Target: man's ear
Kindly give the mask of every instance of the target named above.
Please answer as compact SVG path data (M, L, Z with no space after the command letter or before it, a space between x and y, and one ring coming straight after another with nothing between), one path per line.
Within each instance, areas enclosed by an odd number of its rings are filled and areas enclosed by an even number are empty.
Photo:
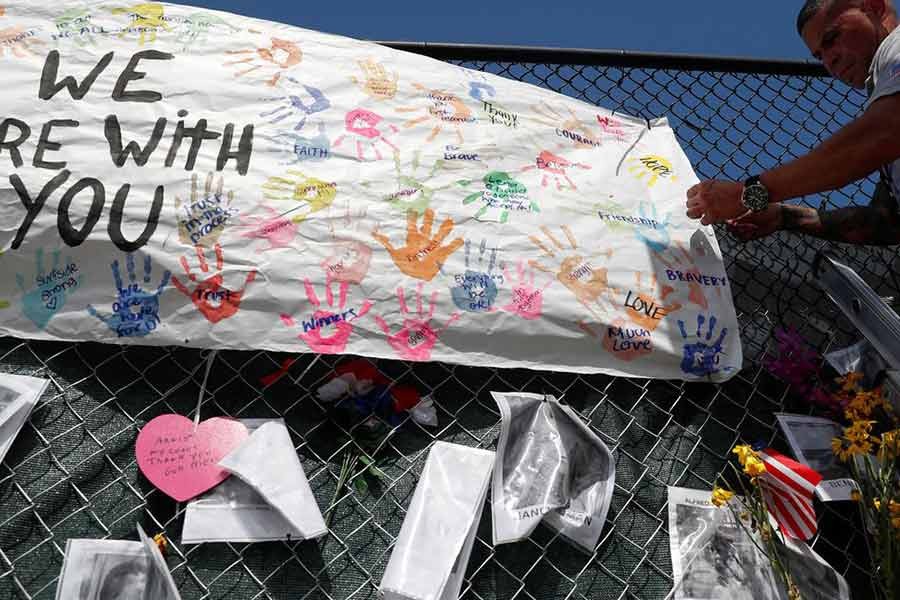
M893 0L863 0L863 9L867 14L881 20L889 10L889 4Z

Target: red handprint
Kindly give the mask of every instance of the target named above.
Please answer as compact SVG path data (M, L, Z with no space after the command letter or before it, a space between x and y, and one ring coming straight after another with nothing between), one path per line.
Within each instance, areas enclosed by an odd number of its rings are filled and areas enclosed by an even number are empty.
M417 287L417 309L416 318L409 318L410 312L406 303L404 290L401 286L397 290L397 296L401 312L404 316L402 328L395 334L391 334L388 325L381 316L375 316L376 322L386 335L388 342L401 359L413 361L426 361L430 359L432 350L441 336L459 317L459 313L453 313L448 320L444 327L436 331L431 327L430 322L434 314L438 291L433 292L430 299L429 311L426 319L423 306L423 283L419 283Z
M529 267L527 275L525 268L525 260L520 260L517 268L518 282L512 289L512 297L510 303L500 308L504 311L512 313L526 320L536 320L542 315L543 295L544 291L552 284L552 280L548 281L542 288L535 287L535 279L534 270ZM507 281L515 281L507 270L504 265L504 274Z
M346 310L349 282L340 283L337 312L332 311L335 307L331 282L325 283L327 308L323 309L311 282L305 278L304 283L307 298L316 310L310 319L302 321L303 332L298 337L307 343L312 351L322 354L339 354L344 352L353 331L352 322L366 315L373 304L370 300L365 300L359 310L353 309ZM289 327L299 326L292 317L286 314L281 314L281 321ZM326 336L322 335L323 330L333 325L332 333Z
M233 316L238 312L247 286L255 279L257 272L252 270L247 276L243 288L237 291L233 291L224 287L222 271L224 266L224 259L223 250L217 243L214 247L217 262L215 274L198 283L194 290L190 290L173 275L172 284L183 294L191 298L194 305L209 322L214 324ZM209 268L202 246L194 246L202 273L209 273ZM197 282L197 277L193 274L186 258L182 256L180 260L185 273L191 282Z
M535 164L526 166L521 169L521 172L537 169L542 172L542 187L547 187L549 175L553 177L557 190L563 190L562 180L564 180L572 190L577 190L577 187L567 173L567 169L575 167L586 170L591 169L590 165L572 162L547 150L540 152L539 156L535 159Z

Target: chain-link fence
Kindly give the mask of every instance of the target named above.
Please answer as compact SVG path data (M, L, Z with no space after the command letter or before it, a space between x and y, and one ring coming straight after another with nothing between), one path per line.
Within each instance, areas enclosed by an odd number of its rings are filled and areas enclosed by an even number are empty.
M221 352L212 363L202 416L284 417L320 506L333 513L329 535L311 542L179 544L185 508L163 496L138 474L132 448L142 424L167 411L191 415L200 392L208 354L194 350L35 342L0 337L0 370L48 378L53 382L0 468L0 598L53 598L67 538L135 539L135 522L151 533L164 532L170 541L168 563L184 598L361 599L374 597L430 445L437 439L492 449L499 434L499 413L488 392L512 390L554 394L575 408L616 455L616 488L606 530L594 554L583 554L541 526L525 543L492 546L489 507L484 511L461 595L468 599L519 598L665 598L673 586L666 513L666 486L709 488L738 440L781 443L772 413L784 410L808 411L760 366L775 327L791 323L823 350L852 340L852 331L812 281L810 267L818 242L789 234L741 245L721 229L719 235L737 306L745 350L744 371L725 385L636 380L611 377L381 361L375 363L387 377L433 395L441 424L435 430L408 421L398 426L377 458L388 479L361 492L351 484L335 494L345 452L356 447L354 428L335 422L313 392L328 379L340 358L305 355L296 358L264 352ZM458 64L533 83L622 112L650 118L666 114L701 178L740 178L802 153L855 115L864 98L828 78L811 64L537 49L394 44ZM820 532L813 547L847 577L858 598L869 597L866 548L851 507L819 506ZM841 247L842 258L884 295L896 289L892 252ZM871 180L821 200L831 207L866 202ZM267 387L260 380L281 370L285 375Z

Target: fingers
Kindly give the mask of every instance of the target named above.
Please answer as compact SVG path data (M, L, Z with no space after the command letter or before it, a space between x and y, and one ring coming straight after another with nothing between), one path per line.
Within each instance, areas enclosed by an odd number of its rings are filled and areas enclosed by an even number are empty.
M454 226L454 222L451 218L447 218L441 225L436 235L433 240L436 245L440 245L451 232ZM427 239L430 235L430 231L431 227L429 222L429 233L425 233L423 228L423 233ZM428 216L428 212L426 212L426 219ZM433 211L432 216L433 218Z
M396 251L389 239L386 235L373 231L371 236L377 241L384 247L393 255Z
M192 295L191 291L176 277L174 275L171 279L174 287L185 296L191 297Z
M425 210L421 232L424 237L430 238L434 220L434 211L430 208ZM454 222L450 219L446 219L443 223L440 230L442 232L449 221L451 230ZM440 237L440 233L439 231L438 237Z
M214 247L217 263L217 271L222 271L224 267L224 255L223 250L220 244L216 243Z
M411 210L407 212L407 241L415 238L418 232L418 227L417 223L418 219L418 214L415 210Z
M314 307L318 309L320 305L320 302L310 280L308 278L304 280L304 286L307 298Z
M192 274L191 269L186 259L183 255L179 260L185 273L191 281L196 281L196 277Z

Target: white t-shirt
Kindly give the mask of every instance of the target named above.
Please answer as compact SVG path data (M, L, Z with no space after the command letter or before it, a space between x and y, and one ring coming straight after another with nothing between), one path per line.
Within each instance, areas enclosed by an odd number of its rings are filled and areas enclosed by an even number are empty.
M900 27L898 27L883 40L876 52L869 70L869 76L866 82L866 88L869 96L866 105L866 109L879 98L900 93ZM900 199L900 159L883 167L884 174L888 175L894 197Z

